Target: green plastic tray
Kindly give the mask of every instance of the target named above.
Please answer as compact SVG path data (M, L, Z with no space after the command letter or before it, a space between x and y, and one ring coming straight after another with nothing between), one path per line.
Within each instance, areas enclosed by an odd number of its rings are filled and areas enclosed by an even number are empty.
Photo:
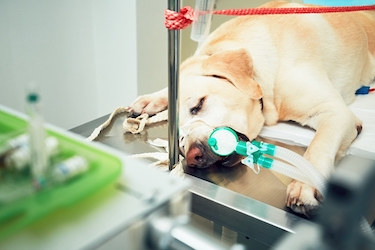
M5 238L52 212L56 209L71 206L88 196L98 191L102 188L116 180L122 171L123 163L121 159L97 146L86 142L64 131L57 131L60 129L47 128L47 134L58 139L60 150L59 157L64 158L75 155L81 155L89 160L89 170L81 175L62 184L52 186L38 192L35 192L25 197L10 203L0 204L0 240ZM27 128L27 122L24 117L0 106L0 147L11 137L25 132ZM0 185L5 185L3 184L0 179Z

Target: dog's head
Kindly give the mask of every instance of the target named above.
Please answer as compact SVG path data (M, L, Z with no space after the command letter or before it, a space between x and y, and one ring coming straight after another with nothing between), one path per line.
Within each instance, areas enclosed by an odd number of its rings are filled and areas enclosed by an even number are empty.
M260 86L254 79L253 64L250 56L245 49L227 51L214 53L210 55L197 55L187 60L181 65L180 82L180 147L181 151L184 155L189 166L202 168L207 167L220 160L222 161L223 165L231 166L238 162L239 158L236 156L231 156L224 158L218 156L211 152L207 144L207 140L210 134L215 127L224 126L228 126L237 131L241 138L252 140L258 135L264 123L261 100L263 94Z

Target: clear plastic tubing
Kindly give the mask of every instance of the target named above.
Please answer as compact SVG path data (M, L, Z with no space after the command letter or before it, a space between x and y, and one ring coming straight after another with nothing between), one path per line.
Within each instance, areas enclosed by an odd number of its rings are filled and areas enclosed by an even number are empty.
M271 166L269 169L273 171L287 176L291 178L307 184L313 186L315 186L314 185L309 178L298 169L286 163L276 160L260 156L257 163L261 166L264 167L270 164L265 162L267 162L273 161L272 162Z
M293 165L295 166L303 173L307 176L309 176L309 178L313 184L312 186L316 187L320 192L322 194L324 194L326 190L326 183L327 181L325 177L308 161L300 155L290 150L286 149L282 147L276 146L275 150L275 154L274 156L281 159L289 162Z
M296 171L292 171L293 167L289 165L275 160L273 161L270 169L276 172L279 172L292 178L305 183L313 186L318 189L321 194L325 196L326 192L327 184L326 186L327 181L324 177L313 165L300 155L290 150L281 147L268 144L272 147L268 148L266 153L289 162L299 168L303 173L302 175ZM364 216L360 222L360 227L363 232L370 237L374 237L372 230ZM267 166L271 163L268 162L260 161L262 156L258 159L258 164ZM298 179L300 174L305 179ZM309 180L312 182L312 184L309 184ZM256 141L255 144L259 144ZM309 178L306 177L309 176Z
M281 173L291 177L297 180L313 186L317 188L322 195L325 196L326 192L327 185L326 184L326 180L321 173L313 167L313 165L306 160L301 156L294 152L284 148L276 146L275 150L275 154L274 156L287 161L298 167L304 174L303 176L308 180L298 179L297 174L292 177L293 173L290 171L294 168L288 165L288 166L281 167L282 162L274 161L270 170L277 171L280 169ZM360 222L360 227L363 232L367 235L373 238L374 234L370 226L364 216ZM314 182L310 184L306 181ZM310 177L311 178L307 178L306 175Z
M304 158L296 153L287 149L270 144L256 141L252 141L250 144L239 140L235 132L231 129L227 127L221 127L214 130L211 134L208 140L208 144L213 152L219 155L224 156L230 155L234 152L241 155L250 157L253 156L253 162L263 167L271 169L276 171L278 167L284 171L279 173L281 173L295 179L311 185L318 189L322 194L325 193L326 187L326 180L320 172L309 162ZM276 157L285 161L292 165L286 164L281 162L264 157L263 154Z
M267 155L273 156L288 162L292 165L298 168L304 175L309 177L310 181L313 185L316 188L323 194L326 189L326 180L322 174L308 161L300 155L292 151L282 147L267 143L260 142L256 141L250 142L259 149L263 153ZM262 167L267 167L266 165Z
M196 3L194 13L194 20L192 26L191 35L191 39L198 42L198 49L200 46L207 37L210 31L212 15L214 7L215 0L197 0Z
M282 174L317 188L322 195L325 196L327 187L326 180L322 174L318 170L313 167L313 165L300 155L294 152L284 148L270 144L256 141L250 142L252 143L239 142L237 135L233 130L227 127L221 127L214 130L211 134L208 140L208 144L213 152L221 156L231 155L234 151L238 154L245 156L249 156L258 151L258 148L261 153L279 158L292 164L297 167L297 168L277 160L265 157L261 155L256 159L256 163L260 166ZM364 217L360 222L360 227L363 232L370 237L374 238L374 233Z
M240 142L235 132L231 129L227 127L219 127L212 132L208 140L208 144L213 152L221 156L226 156L235 152L238 154L245 156L249 156L257 152L258 148L261 153L279 158L292 164L298 168L274 159L267 158L262 155L257 158L256 163L261 166L290 177L294 179L313 186L318 189L321 194L325 196L327 187L326 180L322 174L318 170L313 167L313 165L300 155L294 152L284 148L270 144L256 141L250 142L254 146L255 150L251 152L251 146L245 142ZM370 237L374 237L374 233L364 217L359 224L363 232Z

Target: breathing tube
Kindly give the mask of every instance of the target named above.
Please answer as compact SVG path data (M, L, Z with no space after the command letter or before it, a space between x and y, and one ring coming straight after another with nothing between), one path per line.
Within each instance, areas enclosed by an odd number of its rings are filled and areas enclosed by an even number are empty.
M326 193L327 183L324 177L313 165L300 155L290 150L271 144L254 140L252 142L246 141L239 141L238 137L235 131L228 127L219 127L214 129L208 139L208 145L214 153L220 156L227 156L236 153L243 156L247 156L242 160L242 163L253 169L254 172L259 173L259 166L282 174L304 183L308 184L316 188L324 197ZM374 238L374 235L367 221L363 218L361 221L360 226L363 232L369 236ZM276 159L277 158L290 163L288 164ZM255 163L258 167L258 169L255 168Z
M256 172L259 172L259 167L263 167L290 177L294 179L315 187L323 194L326 188L326 180L320 172L309 162L301 156L294 152L284 148L271 144L254 140L251 142L247 141L239 141L238 137L235 131L228 127L219 127L214 129L208 140L208 144L214 153L220 156L227 156L235 152L240 155L246 156L242 161L242 163L248 166ZM289 164L285 163L277 159L279 159L291 163ZM255 163L258 167L258 170L255 169Z

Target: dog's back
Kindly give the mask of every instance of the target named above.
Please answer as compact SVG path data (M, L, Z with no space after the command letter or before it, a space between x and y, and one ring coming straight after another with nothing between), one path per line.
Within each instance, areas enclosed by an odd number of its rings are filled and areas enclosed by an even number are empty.
M375 11L361 11L359 12L322 14L295 14L279 15L245 16L237 17L224 24L211 34L197 54L209 55L219 51L235 49L246 47L254 63L254 77L266 93L275 88L281 75L305 64L314 69L316 74L325 75L343 98L347 105L355 99L354 92L363 85L367 85L375 78ZM281 1L274 1L260 7L302 7L306 5Z

